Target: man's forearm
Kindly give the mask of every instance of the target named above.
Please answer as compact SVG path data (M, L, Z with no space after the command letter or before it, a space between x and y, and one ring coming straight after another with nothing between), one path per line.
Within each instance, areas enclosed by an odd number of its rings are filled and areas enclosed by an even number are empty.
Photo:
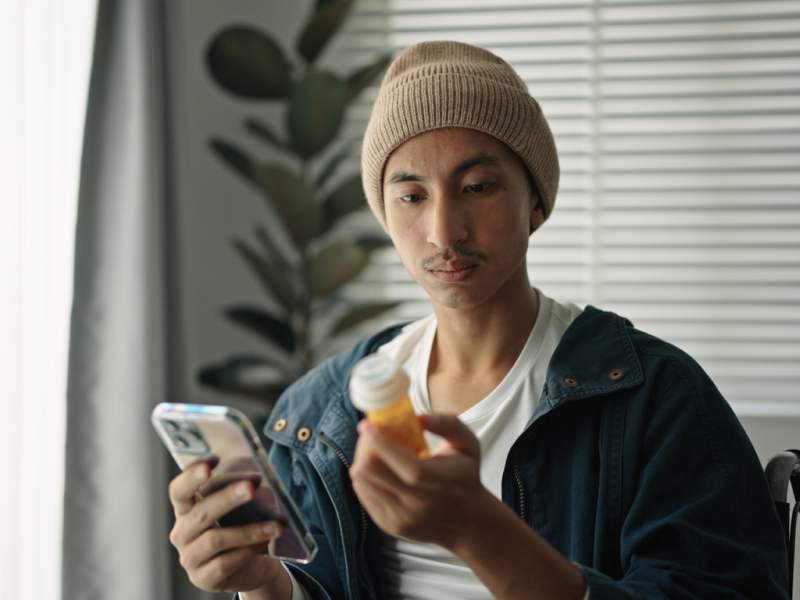
M540 536L523 522L511 509L486 490L485 495L478 505L482 508L464 529L464 535L455 540L449 549L470 567L497 600L536 599L561 600L582 600L586 594L586 582L580 569L551 546Z

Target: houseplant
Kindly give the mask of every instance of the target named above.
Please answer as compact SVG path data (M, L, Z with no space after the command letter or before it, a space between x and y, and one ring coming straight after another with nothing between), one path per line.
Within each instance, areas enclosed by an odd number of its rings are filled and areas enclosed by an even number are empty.
M384 71L391 57L383 56L343 77L317 66L317 58L348 16L354 0L317 0L296 42L297 60L292 60L269 34L249 26L229 26L215 35L207 49L207 65L214 80L227 91L242 98L285 103L285 131L279 132L255 117L246 118L245 131L281 152L295 168L287 167L285 163L261 163L229 138L215 137L208 142L215 155L263 194L275 217L273 222L255 227L253 239L236 238L232 246L278 308L235 304L225 309L226 317L265 341L265 355L237 354L200 368L199 382L214 389L255 397L270 403L293 381L316 364L322 342L396 306L396 302L345 303L340 296L341 287L357 276L368 263L371 252L389 241L374 231L344 231L336 226L349 215L366 207L359 174L339 174L341 165L352 149L345 143L336 144L347 106Z

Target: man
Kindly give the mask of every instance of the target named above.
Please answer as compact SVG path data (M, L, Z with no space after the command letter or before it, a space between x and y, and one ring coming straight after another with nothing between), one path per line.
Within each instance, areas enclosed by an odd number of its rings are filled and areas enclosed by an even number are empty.
M204 589L239 591L241 599L340 598L531 598L572 600L614 598L786 598L786 549L758 459L728 405L696 363L674 347L641 332L616 314L554 302L530 286L526 264L529 235L543 224L553 209L558 181L558 159L547 123L517 74L499 58L479 48L451 42L431 42L406 49L389 68L374 107L362 153L362 173L368 203L389 234L405 267L432 299L434 316L380 333L315 369L289 389L275 408L265 431L275 441L271 457L320 545L317 558L308 565L286 565L258 554L259 544L279 534L273 523L226 530L213 527L215 520L254 494L247 481L196 502L193 493L209 475L203 464L177 477L169 488L177 519L171 537L193 582ZM355 412L346 392L350 370L359 359L372 352L382 352L401 362L411 378L411 396L425 429L442 439L430 459L419 459Z

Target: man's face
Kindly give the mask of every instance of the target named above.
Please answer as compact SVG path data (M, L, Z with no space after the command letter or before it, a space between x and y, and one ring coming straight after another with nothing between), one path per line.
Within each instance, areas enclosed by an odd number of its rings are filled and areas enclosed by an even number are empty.
M384 170L383 194L388 231L405 267L436 303L449 308L471 308L528 285L526 255L531 227L538 228L545 219L529 187L524 165L517 155L496 138L474 130L461 128L445 128L423 133L405 142L390 155Z

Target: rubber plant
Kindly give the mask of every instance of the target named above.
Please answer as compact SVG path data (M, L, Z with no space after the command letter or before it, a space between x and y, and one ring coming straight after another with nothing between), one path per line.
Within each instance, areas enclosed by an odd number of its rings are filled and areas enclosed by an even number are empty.
M285 103L285 131L281 133L256 118L245 119L244 131L289 156L296 169L287 168L284 163L261 163L233 141L216 136L208 142L215 155L263 194L278 222L256 226L252 239L234 238L232 246L273 301L270 305L279 309L249 305L230 306L223 312L233 323L260 337L265 343L265 355L237 354L199 369L199 382L215 389L255 397L271 403L293 381L314 366L319 357L316 348L326 340L397 305L393 302L373 302L356 305L345 303L339 294L341 287L357 276L368 263L371 251L389 242L373 230L347 233L335 227L342 218L366 207L359 175L338 173L351 148L344 142L335 145L348 105L383 72L391 58L383 56L343 77L317 66L317 58L347 17L354 0L318 0L296 43L297 58L293 62L269 34L248 26L229 26L215 35L207 48L207 65L214 80L227 91L241 98ZM291 243L282 245L268 233L279 227Z

